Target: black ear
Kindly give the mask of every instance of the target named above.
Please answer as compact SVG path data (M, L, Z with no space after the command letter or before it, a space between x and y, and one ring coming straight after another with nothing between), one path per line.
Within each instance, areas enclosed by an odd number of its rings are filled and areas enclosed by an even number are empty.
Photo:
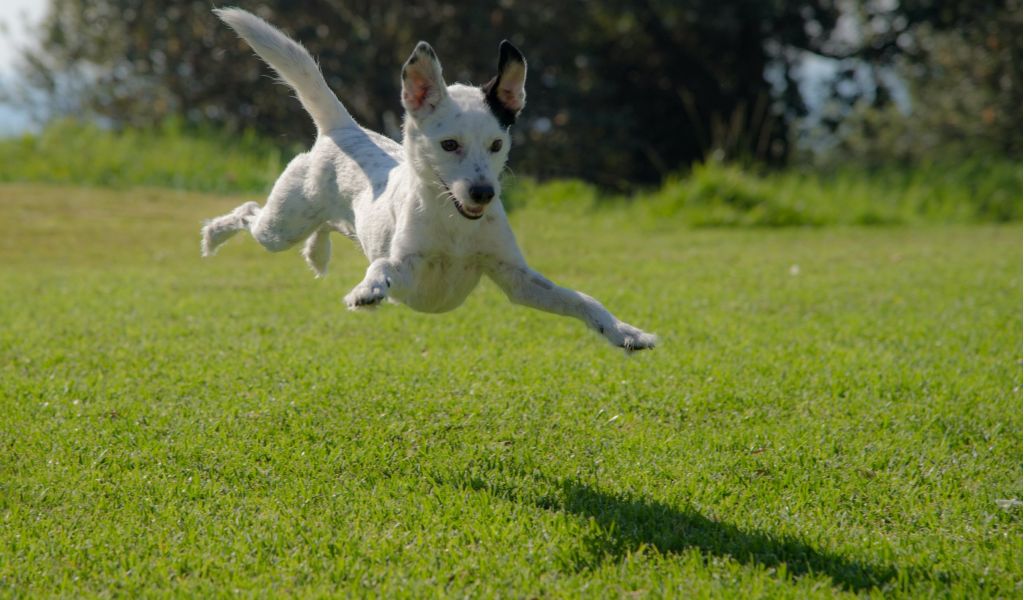
M525 105L525 84L527 69L527 63L521 52L507 40L503 40L499 46L499 53L498 74L482 87L489 107L502 126L507 128L515 122L516 118Z

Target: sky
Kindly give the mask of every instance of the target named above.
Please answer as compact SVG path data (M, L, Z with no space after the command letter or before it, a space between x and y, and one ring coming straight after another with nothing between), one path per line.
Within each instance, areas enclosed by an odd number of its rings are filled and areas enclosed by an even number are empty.
M48 3L44 0L0 0L0 82L10 81L14 75L14 67L19 50L29 38L29 23L39 22ZM31 123L26 113L0 102L0 134L15 134L31 128Z
M32 22L37 22L43 15L47 2L40 0L1 0L0 5L0 24L2 24L2 33L0 33L0 74L7 75L10 71L18 52L18 48L24 44L28 37L28 33L25 20L26 16Z

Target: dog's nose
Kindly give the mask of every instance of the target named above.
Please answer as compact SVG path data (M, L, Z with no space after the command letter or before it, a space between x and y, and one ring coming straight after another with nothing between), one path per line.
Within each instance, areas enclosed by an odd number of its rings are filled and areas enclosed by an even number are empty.
M469 189L469 195L474 201L480 204L487 204L494 198L494 190L493 186L485 184L479 184L477 185L472 185Z

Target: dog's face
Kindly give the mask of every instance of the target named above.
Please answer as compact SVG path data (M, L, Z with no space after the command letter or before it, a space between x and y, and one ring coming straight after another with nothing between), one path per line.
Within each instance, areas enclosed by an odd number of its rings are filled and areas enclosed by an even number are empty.
M450 202L462 217L472 220L481 218L492 200L500 195L500 175L506 163L510 144L509 128L525 104L526 61L520 52L506 40L499 47L498 74L481 88L459 84L447 86L442 77L441 65L432 48L423 41L418 44L402 70L402 103L406 110L405 143L410 159L422 180L437 184L439 201Z

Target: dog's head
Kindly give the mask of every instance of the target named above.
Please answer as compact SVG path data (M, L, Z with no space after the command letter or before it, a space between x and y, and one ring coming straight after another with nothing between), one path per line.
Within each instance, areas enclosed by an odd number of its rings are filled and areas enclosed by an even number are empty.
M522 54L507 39L499 45L498 73L485 86L477 87L459 84L447 86L443 80L440 62L430 45L424 42L418 44L402 69L402 103L406 110L405 145L410 160L420 177L437 186L439 201L451 203L461 216L471 220L482 218L490 201L501 195L499 177L506 163L510 144L509 129L525 104L526 61Z

